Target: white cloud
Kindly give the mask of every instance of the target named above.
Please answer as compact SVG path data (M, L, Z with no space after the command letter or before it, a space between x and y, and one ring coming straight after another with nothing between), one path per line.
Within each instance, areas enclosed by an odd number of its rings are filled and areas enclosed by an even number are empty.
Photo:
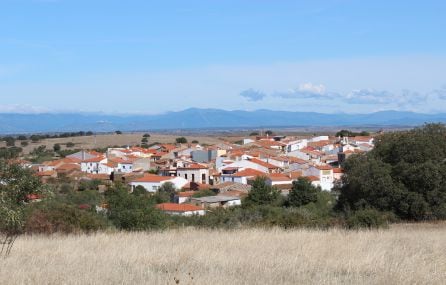
M249 100L250 101L259 101L263 99L266 95L265 93L255 90L251 88L252 89L243 90L245 91L240 92L240 96L245 98Z
M34 106L28 105L15 104L11 105L0 105L0 113L13 113L28 114L45 113L50 111L46 108Z

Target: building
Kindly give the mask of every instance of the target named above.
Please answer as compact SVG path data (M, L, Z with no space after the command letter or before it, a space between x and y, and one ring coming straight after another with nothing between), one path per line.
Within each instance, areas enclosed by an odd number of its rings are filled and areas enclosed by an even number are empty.
M241 205L241 198L236 196L229 196L220 195L216 196L211 196L196 198L191 198L191 202L192 204L206 208L211 208L222 207L224 208Z
M181 177L161 176L151 174L147 174L143 176L143 177L135 179L135 180L129 183L132 188L132 192L137 186L141 186L143 187L149 192L156 192L164 183L168 182L172 183L175 187L176 189L180 189L189 182L185 179Z
M177 175L178 177L182 177L188 181L191 182L196 182L204 184L209 184L209 170L207 166L201 164L195 163L191 163L180 167L177 167Z
M190 216L195 215L199 215L201 216L206 214L205 210L201 207L195 205L187 204L165 203L161 203L163 204L158 204L157 203L156 208L162 211L167 214L173 215Z

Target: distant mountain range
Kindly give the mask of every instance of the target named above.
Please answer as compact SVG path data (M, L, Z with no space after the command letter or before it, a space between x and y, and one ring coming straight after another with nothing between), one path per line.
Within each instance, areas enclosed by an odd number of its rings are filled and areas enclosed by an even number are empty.
M228 111L216 109L202 109L192 108L181 111L155 115L117 115L74 113L18 114L0 114L0 133L9 134L51 132L83 131L108 132L118 130L124 131L155 130L190 129L239 128L278 127L341 126L413 126L422 124L426 122L446 122L446 113L436 114L425 114L409 112L391 111L385 111L366 114L327 114L311 112L295 112L264 110L248 111Z

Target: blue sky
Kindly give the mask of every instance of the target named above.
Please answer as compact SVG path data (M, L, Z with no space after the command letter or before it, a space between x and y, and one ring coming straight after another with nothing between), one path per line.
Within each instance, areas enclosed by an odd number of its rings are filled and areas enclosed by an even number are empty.
M158 113L185 109L190 107L252 110L263 109L302 111L361 113L390 109L431 113L446 112L446 16L446 1L260 1L191 1L37 0L0 0L0 112L24 112L99 111L107 113Z

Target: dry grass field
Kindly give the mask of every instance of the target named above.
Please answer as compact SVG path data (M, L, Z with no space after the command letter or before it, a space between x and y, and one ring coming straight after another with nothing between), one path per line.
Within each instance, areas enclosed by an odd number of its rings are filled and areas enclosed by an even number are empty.
M361 231L327 230L274 230L251 229L231 231L185 229L146 233L101 233L93 235L45 236L20 237L10 257L0 260L0 284L446 284L446 225L397 225L385 230Z
M48 149L52 149L54 144L61 144L63 150L65 148L65 144L71 142L76 145L72 148L85 149L101 148L116 145L122 146L123 145L136 145L141 143L141 140L144 133L125 133L120 135L114 134L99 134L95 136L87 136L63 138L45 139L35 143L29 141L29 145L23 148L25 153L28 153L40 145L45 145ZM214 135L216 136L206 135L185 135L181 133L175 134L150 133L149 143L159 142L160 143L175 143L175 138L184 136L190 142L197 139L200 143L209 144L217 144L226 140L235 141L241 138L239 137L231 138ZM5 142L0 142L0 147L6 146ZM20 146L20 142L16 140L16 146Z

